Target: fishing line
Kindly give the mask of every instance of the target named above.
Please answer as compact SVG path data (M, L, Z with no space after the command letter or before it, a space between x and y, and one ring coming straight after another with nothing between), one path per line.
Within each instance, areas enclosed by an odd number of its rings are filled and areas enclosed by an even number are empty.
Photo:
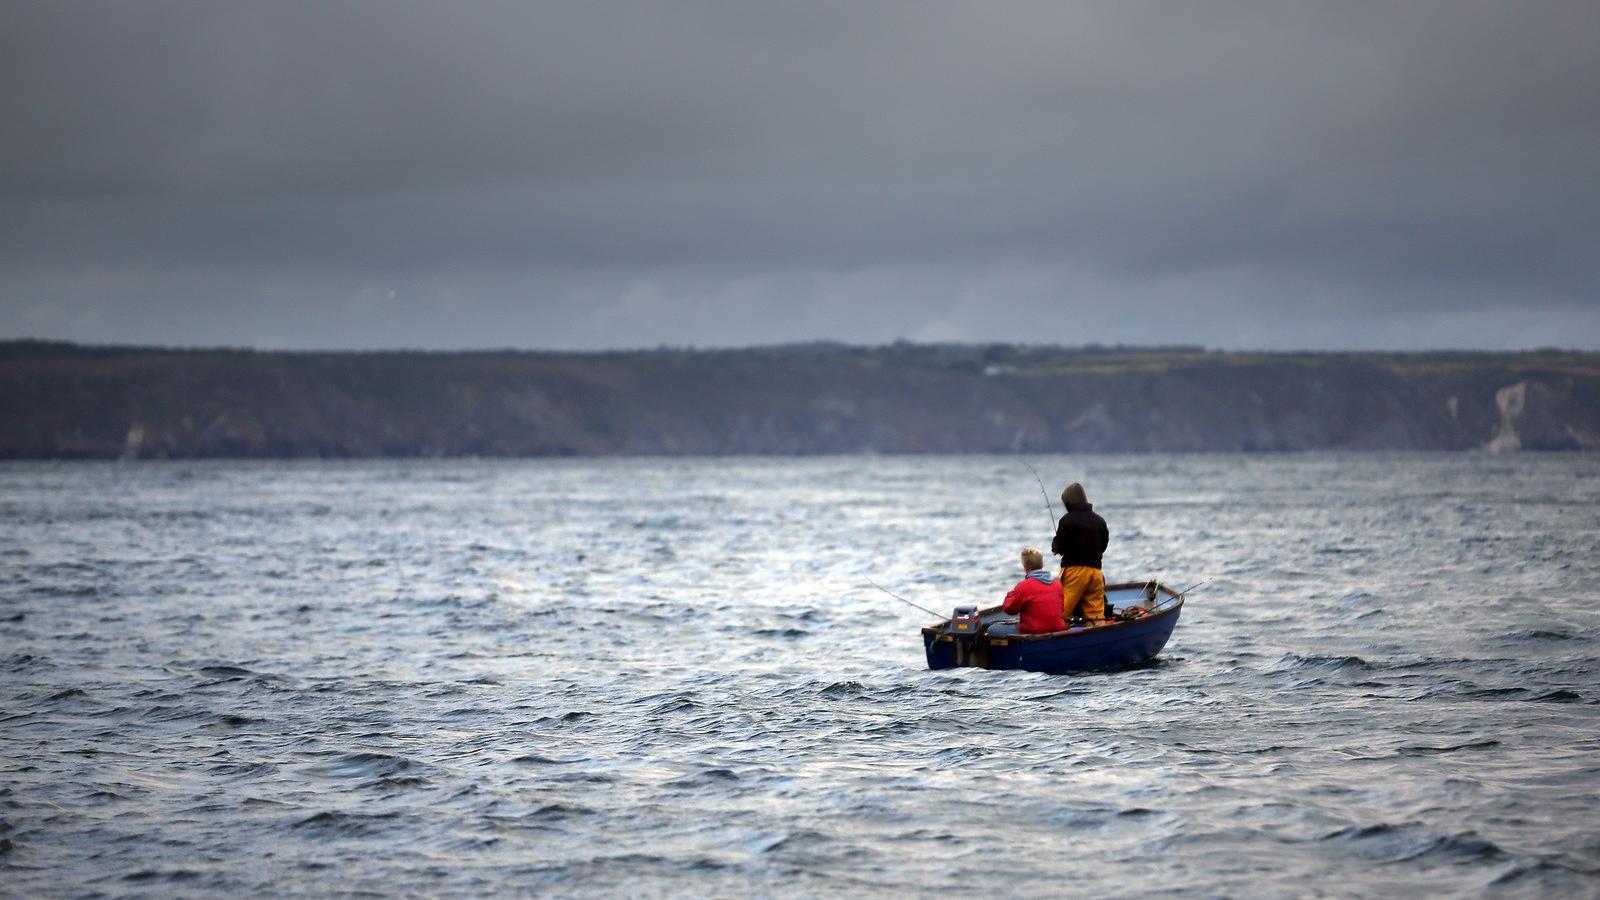
M1022 462L1034 476L1037 482L1046 506L1047 512L1047 517L1050 522L1050 529L1053 534L1057 526L1056 518L1053 511L1053 505L1039 475L1034 467L1025 458Z
M908 600L874 582L870 579L866 579L869 584L875 588L906 604L932 615L941 619L948 618L941 614Z

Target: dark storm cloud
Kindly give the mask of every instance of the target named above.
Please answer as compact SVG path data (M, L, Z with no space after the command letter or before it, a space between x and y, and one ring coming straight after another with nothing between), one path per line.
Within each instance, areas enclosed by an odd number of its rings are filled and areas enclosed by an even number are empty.
M1600 345L1600 57L1592 39L1600 20L1592 3L1203 4L386 4L10 4L0 16L0 306L9 336L303 346L583 346L767 342L816 338L1194 341L1222 347Z

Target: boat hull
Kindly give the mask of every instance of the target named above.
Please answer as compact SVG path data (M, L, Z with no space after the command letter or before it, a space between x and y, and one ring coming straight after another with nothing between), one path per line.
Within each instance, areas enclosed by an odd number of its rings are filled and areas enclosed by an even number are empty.
M964 645L961 638L953 638L938 628L923 629L923 637L929 669L968 667L1058 673L1121 668L1146 662L1158 655L1168 642L1181 616L1182 598L1175 595L1151 614L1138 620L1077 629L1055 635L981 635Z

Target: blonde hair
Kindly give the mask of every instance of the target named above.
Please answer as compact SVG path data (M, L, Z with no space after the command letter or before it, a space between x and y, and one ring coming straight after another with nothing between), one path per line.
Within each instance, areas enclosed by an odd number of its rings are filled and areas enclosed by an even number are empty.
M1043 552L1037 548L1031 546L1027 546L1022 549L1020 556L1025 571L1031 572L1043 568Z

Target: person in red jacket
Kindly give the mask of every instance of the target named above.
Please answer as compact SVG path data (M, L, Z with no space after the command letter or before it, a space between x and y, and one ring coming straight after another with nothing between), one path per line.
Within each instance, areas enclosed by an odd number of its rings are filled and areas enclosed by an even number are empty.
M1005 597L1003 608L1007 614L1020 615L1017 631L1023 634L1044 633L1067 630L1067 624L1063 616L1063 600L1060 586L1055 583L1051 573L1043 569L1043 552L1031 546L1022 549L1020 556L1025 576ZM994 626L987 630L991 633L1005 633L1012 629L1004 628L997 632Z

